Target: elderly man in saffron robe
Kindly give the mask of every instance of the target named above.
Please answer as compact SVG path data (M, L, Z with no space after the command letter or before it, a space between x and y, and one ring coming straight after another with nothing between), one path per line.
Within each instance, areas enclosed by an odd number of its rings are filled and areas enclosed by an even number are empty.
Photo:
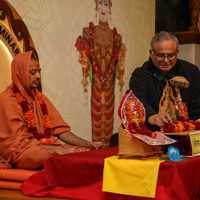
M41 79L39 62L35 52L33 51L29 51L15 56L11 64L12 83L7 89L0 94L0 168L8 168L12 166L16 168L33 169L42 168L45 160L53 155L59 155L71 153L78 151L85 151L89 149L100 147L102 144L98 142L90 142L80 138L74 134L70 132L70 126L66 123L53 105L46 96L39 92L37 88L40 86ZM65 143L63 146L58 139L59 139Z

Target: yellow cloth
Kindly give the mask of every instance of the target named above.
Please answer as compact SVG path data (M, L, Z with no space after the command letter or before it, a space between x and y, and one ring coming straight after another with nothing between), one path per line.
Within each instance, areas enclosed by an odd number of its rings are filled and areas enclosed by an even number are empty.
M113 157L106 158L104 162L103 183L103 191L108 192L128 195L141 196L146 197L155 198L156 189L160 163L164 162L157 157L148 157L145 161L143 160L129 158L119 159L118 156L111 156Z

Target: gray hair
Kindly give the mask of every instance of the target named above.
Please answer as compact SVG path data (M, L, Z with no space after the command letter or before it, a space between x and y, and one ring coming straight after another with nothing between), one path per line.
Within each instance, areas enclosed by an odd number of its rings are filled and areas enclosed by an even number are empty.
M159 41L163 41L171 39L175 41L177 45L177 51L179 48L179 43L177 38L174 34L169 32L161 31L152 38L150 46L151 50L153 50L153 47L155 43Z

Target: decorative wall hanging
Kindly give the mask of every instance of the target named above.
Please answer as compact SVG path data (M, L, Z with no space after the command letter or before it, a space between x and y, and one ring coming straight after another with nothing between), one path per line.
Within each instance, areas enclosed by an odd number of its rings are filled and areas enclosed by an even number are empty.
M108 19L111 14L111 8L112 4L111 0L107 0L100 4L98 0L94 0L96 4L96 11L98 12L99 20L99 25L94 25L91 21L88 27L83 28L83 35L78 37L75 46L79 53L79 61L82 66L83 77L82 81L82 85L84 90L85 96L85 102L87 102L88 75L91 82L91 112L92 132L92 136L93 140L103 142L105 146L109 146L110 140L113 133L114 111L114 105L115 97L114 92L116 79L120 80L119 81L120 92L122 93L122 89L124 84L123 79L126 48L122 41L122 37L118 33L116 28L110 29Z

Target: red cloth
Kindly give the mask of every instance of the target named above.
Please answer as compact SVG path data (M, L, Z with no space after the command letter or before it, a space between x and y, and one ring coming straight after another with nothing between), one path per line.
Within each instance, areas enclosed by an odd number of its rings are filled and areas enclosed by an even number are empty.
M44 196L62 198L67 198L87 200L106 200L110 199L115 200L149 200L152 198L146 198L102 192L102 183L104 160L107 157L115 155L119 150L115 147L99 150L95 150L87 152L76 153L68 155L56 156L50 157L45 163L45 170L35 174L22 184L21 189L24 194L28 196ZM164 162L160 164L160 169L158 179L156 195L155 199L170 200L188 200L197 199L198 190L200 193L200 157L192 157L188 161L178 162Z

